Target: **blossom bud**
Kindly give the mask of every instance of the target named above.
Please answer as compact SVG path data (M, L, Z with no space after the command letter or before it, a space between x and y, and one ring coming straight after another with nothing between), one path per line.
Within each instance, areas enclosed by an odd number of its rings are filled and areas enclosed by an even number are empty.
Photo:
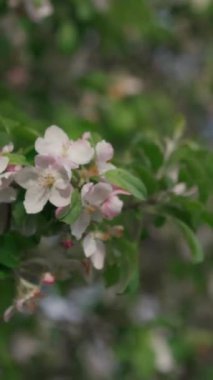
M42 277L42 281L41 279L42 284L47 285L53 285L55 283L55 279L54 275L53 275L49 272L45 272Z
M61 242L61 243L63 247L63 248L67 249L71 249L72 248L74 244L72 240L70 239L66 239Z

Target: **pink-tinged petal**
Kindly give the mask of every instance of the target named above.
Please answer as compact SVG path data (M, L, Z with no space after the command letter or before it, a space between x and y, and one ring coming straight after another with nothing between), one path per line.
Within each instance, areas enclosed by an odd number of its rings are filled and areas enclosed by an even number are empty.
M113 186L113 195L119 195L117 194L124 195L131 195L130 192L127 191L121 188L114 185Z
M101 205L110 195L112 192L112 186L109 184L102 182L104 183L100 183L96 184L92 187L90 189L85 195L84 198L85 201L92 205L97 206Z
M64 207L69 205L71 201L71 194L72 188L70 184L67 188L62 190L56 187L55 186L50 189L49 200L54 206L59 207Z
M91 220L91 216L90 215L87 211L83 211L80 216L71 226L71 232L74 237L78 240L81 239L81 238L83 234L86 230L89 225Z
M65 212L69 210L69 207L67 206L65 207L58 207L55 211L55 216L56 218L60 218L64 213Z
M24 205L27 213L30 214L35 214L41 212L48 201L49 195L49 189L47 189L43 187L36 183L26 191Z
M93 265L95 269L99 270L103 269L104 265L105 258L106 252L104 243L100 240L96 240L96 252L95 254L91 256L91 260Z
M8 157L0 156L0 173L1 173L6 170L7 167L9 162L9 158Z
M38 180L38 174L35 168L31 167L28 167L21 170L17 173L15 174L14 178L17 183L22 187L26 189L35 186Z
M86 196L91 189L92 189L94 185L92 182L88 182L90 183L87 183L82 187L81 192L81 198L84 203L84 199L86 198Z
M0 190L0 203L10 203L16 200L16 190L11 187L7 187L5 188Z
M53 166L56 165L56 159L54 157L50 156L41 155L37 155L35 158L35 166L40 169L45 169L49 167L49 166Z
M48 128L47 129L45 133L44 138L39 137L36 141L35 144L35 148L38 153L42 155L60 155L63 144L68 144L66 143L70 140L69 139L67 135L62 129L58 127L53 125Z
M71 148L69 154L69 159L74 163L80 165L88 164L92 159L94 155L94 149L93 149L88 141L83 139L79 139L78 141L72 143Z
M63 168L58 169L53 166L56 172L55 173L56 182L55 183L55 187L59 188L60 189L65 189L70 182L71 176L71 171L68 172Z
M22 169L22 166L20 165L9 164L7 168L7 172L14 173L16 173Z
M106 202L105 201L101 207L101 211L104 216L108 219L112 219L118 215L119 215L121 211L123 206L123 202L115 195L112 195Z
M98 143L97 143L96 147L96 151L97 161L104 162L110 161L113 158L114 152L112 145L104 140L103 140Z

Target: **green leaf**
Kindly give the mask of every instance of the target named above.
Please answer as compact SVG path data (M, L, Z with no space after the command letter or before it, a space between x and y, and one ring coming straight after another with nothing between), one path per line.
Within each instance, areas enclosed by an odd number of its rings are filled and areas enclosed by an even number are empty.
M123 189L127 191L131 194L136 198L140 200L144 200L145 199L147 195L147 191L145 186L143 182L138 178L134 176L134 175L123 169L117 169L108 171L105 175L106 179L111 183L122 188Z
M25 157L25 156L22 155L17 153L10 153L12 154L7 154L7 155L9 159L10 164L17 165L28 165L28 163Z
M204 258L204 254L201 246L199 241L194 232L187 224L180 220L175 218L174 220L180 229L190 249L192 257L194 263L198 263L202 262Z
M141 143L141 147L146 155L149 159L153 169L155 171L159 170L160 168L163 164L164 160L164 156L162 151L159 145L153 141L145 140Z
M65 209L64 211L60 216L59 214L59 219L63 222L70 225L71 224L75 222L78 218L79 217L82 210L82 204L80 195L78 191L76 190L75 190L72 195L71 203L70 207Z
M16 243L14 239L12 239L10 235L6 235L2 237L0 243L1 243L0 252L0 263L9 268L16 268L19 262L19 258L17 254L17 250Z
M5 272L1 270L0 271L0 280L3 280L8 276L8 272L7 271Z
M134 294L138 289L140 281L139 274L139 256L137 244L124 239L113 239L109 246L110 247L109 252L111 252L111 262L105 269L104 276L106 285L111 286L117 283L117 290L119 294ZM119 257L119 260L116 259Z
M1 132L0 130L0 146L1 148L6 145L10 143L11 141L11 140L8 134L4 132ZM1 131L1 127L0 125L0 129Z

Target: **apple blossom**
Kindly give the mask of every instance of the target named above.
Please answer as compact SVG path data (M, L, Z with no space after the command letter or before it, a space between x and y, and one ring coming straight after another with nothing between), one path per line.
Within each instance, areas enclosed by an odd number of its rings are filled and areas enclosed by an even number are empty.
M70 183L71 175L51 157L43 156L37 156L35 160L35 167L27 167L18 172L15 178L17 183L26 190L24 205L27 213L32 214L40 212L44 207L48 201L57 207L62 207L66 206L70 203L72 187Z
M41 155L54 157L64 168L68 170L76 168L80 165L84 165L89 163L92 159L94 155L94 150L91 145L86 139L82 138L75 141L70 140L66 133L58 127L53 125L48 128L47 129L43 137L38 138L35 143L35 148L37 152Z
M93 233L89 233L84 237L83 242L83 249L86 257L90 259L93 265L96 269L100 270L103 269L106 252L105 246L103 242L99 239L97 239Z
M121 189L114 188L111 184L102 182L95 184L91 182L86 184L82 187L81 194L82 203L84 208L79 217L71 226L72 235L79 239L80 239L92 220L99 221L105 218L110 220L117 216L122 211L123 202L119 199L118 194L128 194L127 192Z

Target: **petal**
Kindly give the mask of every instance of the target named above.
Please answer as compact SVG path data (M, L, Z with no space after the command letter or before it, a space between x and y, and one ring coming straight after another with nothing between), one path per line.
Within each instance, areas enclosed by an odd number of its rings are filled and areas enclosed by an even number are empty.
M58 169L60 170L56 170L55 175L56 179L55 186L56 187L60 189L64 189L68 187L66 186L70 183L71 175L72 174L71 171L67 171L63 168Z
M83 203L84 201L85 200L88 193L93 187L94 185L94 183L90 182L88 183L87 183L82 187L81 192L81 197Z
M83 246L84 252L86 257L90 257L94 267L99 270L103 268L106 251L105 253L105 247L104 243L100 240L99 239L95 239L92 233L89 233L83 240Z
M52 166L56 165L56 161L54 157L42 155L37 155L35 158L35 166L38 168L46 169L47 168L51 166Z
M78 141L72 143L71 148L69 154L69 159L74 163L79 165L83 165L89 163L92 159L94 155L94 149L93 149L88 141L83 139L79 139Z
M92 233L89 233L83 240L83 246L84 252L86 257L91 257L94 253L95 255L96 249L96 242L95 238L94 238Z
M96 153L97 161L104 162L106 162L112 159L113 158L114 150L111 144L107 142L104 140L103 140L98 143L97 142L96 149Z
M19 171L14 177L15 181L22 187L26 189L27 189L34 186L35 183L36 185L38 178L38 174L35 168L31 167L27 167Z
M91 217L89 213L86 210L82 212L80 216L71 226L71 230L72 234L75 238L79 240L82 236L83 234L86 230L90 223L91 219Z
M123 206L123 202L115 195L112 195L101 207L101 211L104 216L109 219L113 219L115 217L120 214L121 211Z
M60 189L54 186L51 188L49 196L49 200L54 206L59 207L64 207L70 204L71 200L71 193L72 189L71 185L69 185L64 189Z
M85 195L84 198L85 201L92 205L97 206L101 205L110 195L112 192L112 186L109 184L103 182L99 182L101 183L96 184L92 187L90 189Z
M91 256L91 260L93 264L94 268L97 268L95 269L99 270L103 269L104 265L104 263L106 252L104 243L100 240L96 240L96 253Z
M16 197L16 190L11 187L7 187L9 188L5 188L1 190L0 191L0 203L10 203L14 201L15 201Z
M5 170L6 170L7 167L9 162L9 158L7 157L1 156L0 159L0 173L1 173Z
M127 191L117 186L113 185L113 195L121 194L122 195L131 195L130 192Z
M66 144L69 140L68 136L67 135L62 129L57 126L53 125L48 128L47 129L45 133L44 138L39 137L36 141L35 144L35 148L38 153L44 155L49 155L47 154L54 155L60 155L62 148L63 144Z
M49 189L47 189L41 186L36 183L32 186L26 191L24 205L27 213L30 214L34 214L40 212L44 207L48 200L49 196Z

